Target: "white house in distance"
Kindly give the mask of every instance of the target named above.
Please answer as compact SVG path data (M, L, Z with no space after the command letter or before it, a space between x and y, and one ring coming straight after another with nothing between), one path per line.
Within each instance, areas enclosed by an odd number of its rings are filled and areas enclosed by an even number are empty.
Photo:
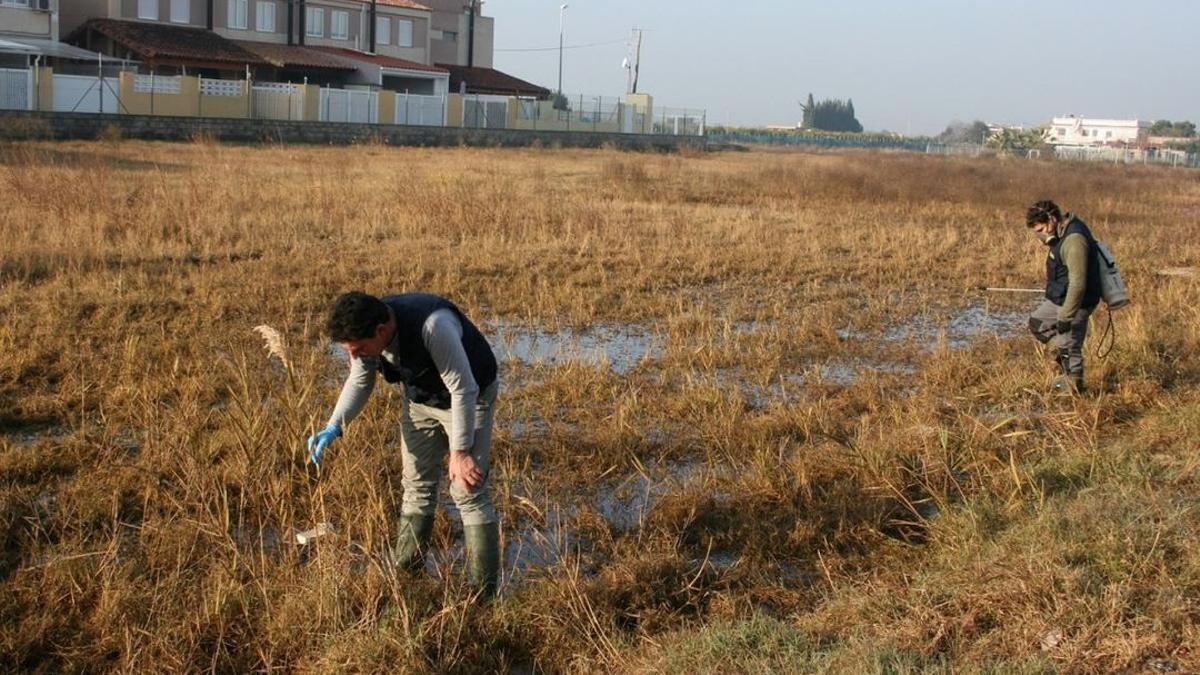
M1151 122L1140 120L1123 120L1088 118L1072 115L1053 118L1048 137L1050 144L1069 146L1103 146L1108 145L1131 146L1144 146L1148 141Z

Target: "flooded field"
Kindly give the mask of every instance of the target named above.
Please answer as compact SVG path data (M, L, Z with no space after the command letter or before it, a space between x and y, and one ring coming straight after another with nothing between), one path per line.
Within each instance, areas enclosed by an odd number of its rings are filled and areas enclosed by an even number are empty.
M1200 516L1192 506L1200 429L1200 322L1194 300L1200 239L1181 226L1200 202L1193 174L1142 167L864 153L625 154L611 151L238 146L112 142L0 144L0 488L0 650L11 670L33 672L684 672L678 654L718 654L713 663L772 663L771 672L1135 672L1155 664L1200 669L1194 597L1200 592ZM495 602L479 604L464 583L463 530L444 483L424 570L396 571L388 563L401 507L400 390L382 384L318 471L306 461L305 438L324 425L347 370L346 353L322 334L328 302L350 288L381 294L420 290L448 296L484 331L502 366L489 482L503 531L503 584ZM1118 256L1135 302L1115 315L1110 353L1088 338L1086 396L1055 396L1051 354L1026 334L1036 295L986 294L978 288L1038 286L1046 251L1023 226L1023 207L1048 195L1084 215ZM277 329L280 343L268 352L256 325ZM1103 310L1092 318L1096 339L1109 321Z

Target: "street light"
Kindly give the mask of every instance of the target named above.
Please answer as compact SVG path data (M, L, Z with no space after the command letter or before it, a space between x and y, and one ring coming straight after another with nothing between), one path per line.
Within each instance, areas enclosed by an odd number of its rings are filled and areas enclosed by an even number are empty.
M558 88L558 92L561 97L562 94L562 80L563 58L563 19L565 10L570 6L566 3L560 4L560 34L559 57Z

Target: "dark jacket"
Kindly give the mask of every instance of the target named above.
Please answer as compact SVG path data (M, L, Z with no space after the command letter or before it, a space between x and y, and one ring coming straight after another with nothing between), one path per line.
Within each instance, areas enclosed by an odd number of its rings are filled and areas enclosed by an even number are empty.
M397 329L395 354L399 362L395 365L388 363L387 359L379 358L380 370L387 383L403 383L408 398L414 402L443 409L451 408L450 395L431 356L424 343L421 330L430 315L441 309L450 309L457 315L463 329L462 344L468 358L473 376L480 390L490 386L497 378L497 362L488 343L481 333L452 302L436 295L420 293L408 293L381 298L395 315Z
M1061 256L1062 244L1070 234L1082 234L1088 243L1086 286L1081 306L1090 310L1097 306L1101 297L1099 256L1096 241L1085 222L1071 215L1068 223L1061 236L1051 245L1046 262L1046 283L1045 298L1058 305L1063 305L1067 297L1069 282L1068 268Z

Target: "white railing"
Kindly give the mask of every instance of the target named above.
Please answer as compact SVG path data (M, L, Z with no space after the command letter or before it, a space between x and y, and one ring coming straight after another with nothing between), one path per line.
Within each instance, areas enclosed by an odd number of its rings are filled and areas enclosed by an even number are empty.
M138 93L148 93L170 95L177 95L181 93L181 78L176 76L164 77L157 76L153 75L139 75L135 76L134 87L134 91Z
M255 82L253 86L255 90L288 94L293 94L297 92L298 87L291 83L259 82Z
M407 125L445 126L446 96L413 95L405 93L395 94L395 124Z
M257 83L252 86L252 116L257 119L292 120L302 120L304 116L305 99L302 91L299 87L286 83Z
M25 69L0 69L0 109L25 110L31 110L33 98L32 91L32 71Z
M206 96L214 96L237 97L245 95L245 80L225 80L200 78L200 94Z
M360 123L378 123L378 92L372 91L332 89L322 88L320 95L320 121Z

